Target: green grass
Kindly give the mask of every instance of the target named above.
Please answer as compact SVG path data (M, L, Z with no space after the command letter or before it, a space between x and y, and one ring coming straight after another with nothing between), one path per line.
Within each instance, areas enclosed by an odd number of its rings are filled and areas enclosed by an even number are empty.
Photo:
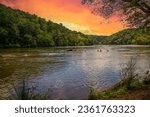
M105 100L110 99L116 99L117 96L123 94L127 93L128 91L135 90L142 88L144 86L142 82L141 83L138 79L134 79L129 78L125 79L122 80L118 83L112 87L104 91L100 91L93 89L90 90L89 99L92 99L90 100L95 99L93 100L98 99L107 99Z
M122 69L122 79L121 81L110 88L106 90L102 91L97 90L93 88L90 88L90 91L88 99L92 100L101 99L107 100L108 99L117 99L117 96L120 95L128 93L130 91L132 91L140 89L144 87L149 87L150 85L150 75L148 70L142 77L142 80L140 80L141 78L136 72L136 64L135 60L131 58L129 62L126 64L125 65Z

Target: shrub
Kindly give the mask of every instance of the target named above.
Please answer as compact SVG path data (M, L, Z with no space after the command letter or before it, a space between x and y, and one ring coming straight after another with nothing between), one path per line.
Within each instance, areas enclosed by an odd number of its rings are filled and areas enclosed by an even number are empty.
M140 82L138 74L136 72L136 63L134 59L132 57L127 64L126 63L124 67L123 67L121 71L122 75L122 80L118 83L116 84L112 87L104 91L100 91L102 92L93 89L92 87L90 90L89 99L116 99L114 98L118 95L127 93L129 90L133 90L141 88L143 86L142 82ZM149 83L150 81L147 77L146 77L144 81L145 83Z
M50 91L49 89L46 93L42 94L41 94L36 91L36 87L32 86L27 79L25 79L21 81L16 85L13 84L13 91L11 93L11 97L10 97L11 99L20 100L45 100L50 99Z
M130 83L128 87L128 90L132 90L141 88L142 87L142 83L138 80L140 79L133 79Z
M147 71L144 76L143 81L144 86L145 85L149 85L150 83L150 75L149 71Z

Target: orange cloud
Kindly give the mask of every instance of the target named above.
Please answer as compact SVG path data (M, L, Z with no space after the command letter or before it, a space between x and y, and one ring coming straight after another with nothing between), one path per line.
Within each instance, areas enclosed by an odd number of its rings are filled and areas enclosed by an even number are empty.
M123 24L119 21L117 20L118 18L117 17L113 17L109 20L110 22L108 23L101 17L97 15L91 14L91 10L81 4L81 0L0 0L0 3L2 3L15 9L19 9L30 13L33 14L35 14L48 20L50 19L51 20L57 23L62 23L67 27L72 30L80 31L87 34L94 34L105 35L109 35L113 33L117 32L123 29L125 29L124 28Z

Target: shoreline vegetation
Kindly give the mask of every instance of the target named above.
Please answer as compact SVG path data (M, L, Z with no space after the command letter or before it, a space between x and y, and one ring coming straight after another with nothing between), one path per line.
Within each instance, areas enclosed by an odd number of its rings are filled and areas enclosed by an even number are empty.
M149 28L141 28L135 29L137 28L130 29L126 29L124 30L109 36L108 36L87 35L80 32L74 31L72 31L67 28L60 23L60 24L55 23L49 20L48 21L43 18L39 17L36 15L32 15L26 12L21 11L19 10L15 10L9 7L3 6L5 5L0 4L0 17L4 17L0 19L0 48L29 48L46 47L50 47L71 46L79 46L100 45L104 45L102 44L109 45L150 45L150 32Z
M31 48L42 47L49 47L68 46L80 46L87 45L85 46L97 44L99 42L95 39L91 39L89 36L77 31L72 31L67 28L60 23L60 24L55 23L50 20L47 21L46 19L39 17L36 15L32 15L28 13L19 10L15 10L9 7L3 6L5 5L0 4L0 17L2 17L0 20L0 47L3 48L9 48L13 47L20 48L26 48L33 47Z
M14 10L1 4L0 5L0 48L26 48L49 47L72 46L84 46L105 44L108 45L110 44L115 45L150 45L150 28L146 28L144 29L140 28L136 29L126 29L110 36L102 36L86 35L80 32L72 31L63 26L63 24L57 24L50 21L46 21L46 20L35 15L31 15L22 11L18 10ZM150 99L150 71L146 71L142 76L138 73L136 73L136 63L132 58L122 69L122 79L120 82L106 90L100 91L96 89L90 88L90 93L88 99L145 99ZM27 85L25 80L18 84L13 86L14 91L12 95L11 99L29 100L30 99L49 99L49 91L42 95L37 93L35 90L35 87L28 87L28 82ZM77 51L74 49L70 49L66 51ZM1 54L0 58L2 58Z
M28 79L23 79L23 80L18 82L18 84L14 85L13 83L12 85L12 89L13 89L9 97L7 98L14 100L46 100L50 99L51 95L50 96L51 92L50 94L50 89L49 89L44 93L41 94L37 92L36 87L37 89L37 87L31 84Z
M150 71L146 71L144 74L140 75L137 73L136 72L136 63L134 59L132 57L126 65L122 68L121 67L122 80L113 86L103 91L100 91L92 88L90 89L90 93L88 99L91 100L149 100L150 98Z
M91 100L149 100L150 98L150 71L146 71L145 73L140 75L136 72L137 70L136 66L136 62L134 58L130 58L129 62L122 66L121 71L122 76L122 80L113 86L103 91L100 91L95 89L91 87L89 87L89 94L88 99ZM29 81L28 79L19 80L17 84L12 84L12 89L9 97L8 98L8 99L23 100L50 100L51 98L51 89L48 89L47 92L40 94L36 89L37 87L33 85Z
M95 90L96 89L91 89L90 92L88 99L91 100L150 100L150 85L150 81L148 81L149 83L147 84L146 84L143 82L139 82L138 79L131 80L130 78L126 79L125 79L121 81L115 85L108 89L103 91ZM128 81L132 82L128 85L135 85L132 90L132 87L131 89L126 87L124 83Z

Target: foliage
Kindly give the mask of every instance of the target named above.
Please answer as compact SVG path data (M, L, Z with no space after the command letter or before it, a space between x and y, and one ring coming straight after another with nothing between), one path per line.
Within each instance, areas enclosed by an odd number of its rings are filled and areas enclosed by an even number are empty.
M91 45L95 43L97 43L97 41L94 41L87 36L79 32L69 30L61 24L57 24L52 22L53 21L46 21L46 20L35 15L31 15L22 11L18 10L14 10L1 4L0 5L0 47L43 47L62 46L70 46Z
M20 100L43 100L50 99L50 93L49 89L45 94L40 94L36 92L36 87L32 86L27 79L23 79L25 80L21 80L17 85L13 85L13 92L11 92L11 97L10 97L11 99Z
M82 3L85 4L89 5L93 9L93 13L100 14L98 15L102 16L106 18L109 18L114 15L120 16L122 21L128 23L126 24L130 24L127 26L134 27L150 27L150 1L148 0L82 0Z
M106 39L108 36L104 36L94 35L89 35L88 34L89 38L93 39L93 41L96 41L92 43L102 44L102 41Z
M150 84L150 72L148 71L147 71L144 76L143 80L143 84L148 85Z
M127 92L131 90L139 89L143 86L142 82L140 82L138 75L135 71L136 71L136 66L134 65L136 65L134 60L132 57L126 65L125 63L125 65L122 69L122 80L118 83L116 84L112 87L104 91L100 92L96 90L92 89L90 90L89 99L115 99L116 97L117 96L121 94L125 94Z
M140 29L134 28L136 29L126 29L117 33L114 34L108 37L101 40L100 42L103 44L112 44L121 45L119 44L126 45L130 44L135 45L150 45L150 28L141 29L139 28Z

